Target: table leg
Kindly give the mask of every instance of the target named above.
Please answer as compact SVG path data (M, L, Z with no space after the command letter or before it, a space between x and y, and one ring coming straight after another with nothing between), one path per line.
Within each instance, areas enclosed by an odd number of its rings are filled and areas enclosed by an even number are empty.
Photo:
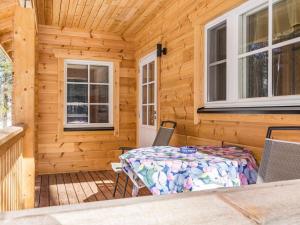
M133 185L132 192L132 197L137 197L138 196L139 188L135 185Z

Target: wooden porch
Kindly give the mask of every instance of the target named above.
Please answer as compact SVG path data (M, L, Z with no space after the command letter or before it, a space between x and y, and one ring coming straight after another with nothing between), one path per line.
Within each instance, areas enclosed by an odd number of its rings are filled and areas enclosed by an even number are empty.
M257 21L270 21L257 27L267 32L266 46L238 54L238 42L247 46L252 43L237 41L242 32L256 29L256 23L251 23L251 28L239 26L233 10L243 5L247 0L16 0L0 0L0 48L9 59L13 67L12 110L12 127L0 130L0 224L62 225L85 224L140 224L142 220L147 224L233 224L296 224L300 221L300 181L296 180L258 185L236 188L214 190L163 196L152 196L147 189L141 189L137 198L131 198L133 185L130 180L123 200L125 174L121 175L115 199L113 195L116 176L111 170L111 163L120 161L121 147L151 146L141 144L141 136L149 140L149 133L143 131L142 127L152 128L152 134L157 132L162 121L171 120L177 123L169 146L233 146L245 148L253 154L257 163L261 162L267 130L271 126L299 126L300 116L300 13L299 8L284 4L289 1L255 0L255 7L248 3L249 10L241 9L239 15L245 22L249 12L251 16L262 10L267 14L257 15ZM241 59L264 53L271 54L258 64L264 67L255 72L260 79L248 87L255 89L253 96L240 97L239 73ZM272 32L273 5L277 5L282 12L278 20L293 14L294 21L276 35L276 40L272 40ZM275 131L270 138L296 142L300 142L300 131L287 132ZM207 35L219 26L221 47L211 48ZM224 58L208 63L210 56L209 49L225 51ZM210 87L209 72L221 73L221 79ZM273 93L273 80L278 77L278 96ZM251 74L253 65L243 71L243 76ZM251 46L264 39L257 34ZM225 23L220 21L230 11ZM273 73L276 64L278 69L276 77ZM215 93L214 89L222 89L222 93ZM257 91L266 95L256 97ZM255 109L243 112L244 107ZM212 103L208 98L212 89ZM299 1L293 1L294 6L299 6ZM231 40L227 33L235 37Z
M90 172L67 173L61 174L54 174L37 176L35 183L35 208L52 206L65 205L89 202L117 199L123 198L125 179L124 173L120 177L115 199L112 195L115 183L115 173L112 171L92 171ZM124 198L131 198L132 182L129 181L126 193ZM145 196L150 195L150 192L146 189L141 189L139 195L140 196Z

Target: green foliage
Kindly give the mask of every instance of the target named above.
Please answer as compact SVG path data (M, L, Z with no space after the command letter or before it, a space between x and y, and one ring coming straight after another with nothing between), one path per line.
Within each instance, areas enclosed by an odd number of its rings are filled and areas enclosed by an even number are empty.
M7 59L5 54L1 51L0 52L0 126L1 124L5 127L8 123L9 115L11 113L12 99L12 87L13 83L12 70L12 66L11 62Z

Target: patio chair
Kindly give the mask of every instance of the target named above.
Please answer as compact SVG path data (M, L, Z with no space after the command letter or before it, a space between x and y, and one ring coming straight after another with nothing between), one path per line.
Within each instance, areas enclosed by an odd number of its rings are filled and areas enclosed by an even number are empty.
M261 163L259 169L257 183L263 183L279 181L286 180L300 179L300 143L295 142L291 142L271 139L271 134L273 130L300 130L300 127L270 127L268 130L265 143L264 151Z
M153 146L168 146L171 138L176 127L177 123L173 121L162 121L160 127L158 131L155 139L152 145ZM120 162L118 163L111 163L112 170L116 173L116 179L113 193L113 197L115 197L116 192L119 180L119 175L123 172L121 163ZM127 151L135 149L135 147L119 147L122 152L123 155ZM127 175L124 188L123 197L125 197L127 185L128 185L128 181L129 177ZM170 127L165 126L168 124L173 125Z

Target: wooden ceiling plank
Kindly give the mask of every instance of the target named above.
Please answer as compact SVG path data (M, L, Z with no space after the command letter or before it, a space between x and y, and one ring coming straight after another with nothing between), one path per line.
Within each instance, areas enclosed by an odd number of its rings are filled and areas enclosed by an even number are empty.
M59 26L64 27L65 27L66 23L67 16L70 2L70 0L62 0L60 12L59 21Z
M8 0L2 0L0 3L0 11L4 11L8 10L8 9L16 6L17 4L16 2Z
M91 30L96 30L98 25L100 22L102 18L105 14L109 7L109 5L105 0L101 6L100 10L99 10L97 15L91 26Z
M113 4L111 3L108 9L105 13L98 25L96 29L101 31L105 31L105 26L108 20L111 18L115 11L119 2L120 2L120 0L116 0L114 3L116 4Z
M61 5L61 0L53 0L52 4L53 3L52 9L53 7L52 20L52 25L56 25L55 26L59 25L59 20Z
M0 5L0 20L10 17L12 17L14 14L15 9L16 5L11 5L7 7L6 7L2 5Z
M124 11L126 4L128 4L128 0L121 0L117 7L113 13L108 19L107 23L105 24L104 31L109 31L113 24L118 24L119 22L119 18L123 11Z
M45 19L45 24L47 25L51 25L52 23L52 14L53 16L52 10L53 4L53 0L45 0L45 13L44 11Z
M86 30L90 30L92 29L92 25L97 18L97 16L99 12L100 11L103 4L104 0L98 0L100 1L96 1L94 6L88 18L84 27Z
M38 20L40 24L45 24L45 14L44 16L45 8L45 4L44 0L37 0L38 15L36 16L38 16Z
M69 5L69 8L66 21L66 27L72 27L73 22L75 14L75 13L78 3L79 0L72 0Z
M72 27L77 28L78 28L79 23L83 13L87 0L79 0L79 1L76 8L73 22Z
M8 18L0 20L0 33L2 34L12 31L13 27L13 18Z
M128 37L133 37L135 33L151 20L157 13L157 11L163 8L169 0L37 0L37 11L39 24L44 25L60 26L61 30L65 27L79 29L83 29L90 32L99 31L114 33ZM2 0L6 2L10 0Z
M117 33L119 33L122 25L128 23L128 22L134 15L138 9L139 8L135 7L135 4L143 1L140 1L130 0L123 9L121 13L119 14L113 24L111 25L110 30L111 31Z
M12 32L8 32L6 33L5 33L1 35L0 36L0 44L2 44L2 45L8 42L11 42L13 38Z
M144 25L153 18L156 13L155 13L158 9L162 7L163 3L163 0L158 0L154 3L148 6L144 12L132 23L124 33L125 36L129 34L129 33L134 35L138 29L139 28Z
M10 7L12 8L8 8L4 10L0 10L0 20L3 19L10 17L12 17L14 13L15 9L15 7Z
M87 21L91 14L93 10L93 8L98 7L96 6L100 7L102 6L97 4L101 3L101 1L89 0L87 0L85 7L83 11L83 13L79 23L79 26L77 27L84 29Z
M120 25L120 29L119 33L122 34L123 34L126 29L133 23L134 23L137 18L139 18L139 17L146 9L148 7L152 4L153 4L158 0L153 1L149 0L146 0L142 1L138 1L137 4L134 5L133 10L134 12L131 17L128 17L127 21L125 21Z

